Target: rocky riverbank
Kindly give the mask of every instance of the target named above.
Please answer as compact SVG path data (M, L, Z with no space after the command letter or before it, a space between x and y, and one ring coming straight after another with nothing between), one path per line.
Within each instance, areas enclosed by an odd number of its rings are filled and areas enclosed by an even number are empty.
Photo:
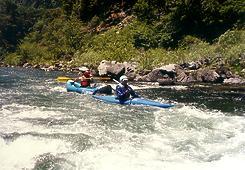
M183 65L173 64L166 65L150 70L137 70L137 63L120 63L105 61L105 60L101 62L97 69L98 71L98 75L109 75L113 77L113 78L117 78L124 74L128 76L131 81L146 82L157 82L161 85L187 84L194 83L199 83L197 84L204 83L220 84L229 85L229 84L236 85L245 85L245 79L233 73L227 68L223 65L213 68L209 66L209 60L202 60L195 62L187 63L181 64Z
M152 70L139 70L137 63L130 63L126 62L122 63L119 63L115 61L108 61L104 60L100 62L99 66L96 68L92 68L94 75L99 76L109 76L112 78L117 79L124 74L128 76L129 80L139 82L157 82L160 86L181 84L185 85L192 84L200 84L204 83L224 85L233 85L238 86L245 87L245 79L242 77L231 72L229 68L226 67L222 64L216 67L211 67L210 62L208 59L193 62L180 64L174 64L164 65L160 67L156 68ZM68 72L78 72L78 67L73 67L66 64L58 63L52 66L46 65L32 65L27 63L22 66L28 68L36 68L41 69L47 71L59 71L57 70ZM9 67L9 65L5 65L4 63L0 63L0 66Z

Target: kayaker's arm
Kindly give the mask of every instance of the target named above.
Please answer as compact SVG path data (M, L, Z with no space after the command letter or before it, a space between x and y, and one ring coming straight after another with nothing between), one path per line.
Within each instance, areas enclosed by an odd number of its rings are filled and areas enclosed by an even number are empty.
M128 88L129 92L133 99L134 98L140 98L140 97L129 85Z

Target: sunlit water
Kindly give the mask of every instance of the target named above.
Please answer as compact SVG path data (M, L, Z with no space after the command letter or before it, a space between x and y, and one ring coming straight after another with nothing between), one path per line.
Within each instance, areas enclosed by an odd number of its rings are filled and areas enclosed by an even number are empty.
M185 88L136 88L138 92L144 97L163 102L171 102L176 104L174 108L164 109L149 107L133 106L111 105L100 102L87 95L66 92L64 84L55 82L55 77L65 75L61 72L46 72L38 70L18 68L0 68L0 170L39 169L104 170L177 170L187 169L192 170L216 170L233 169L240 170L244 169L245 153L245 119L244 92L217 92L210 90L202 90Z

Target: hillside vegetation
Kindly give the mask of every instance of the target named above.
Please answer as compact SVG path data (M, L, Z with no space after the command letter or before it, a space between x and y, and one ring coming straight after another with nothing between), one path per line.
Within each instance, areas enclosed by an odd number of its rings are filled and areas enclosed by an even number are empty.
M244 29L245 5L243 0L132 0L58 0L0 0L0 58L4 63L14 65L22 65L25 63L44 65L51 65L57 63L61 63L73 66L78 66L85 63L95 67L102 59L120 61L133 61L139 63L140 69L151 69L160 65L171 63L182 63L207 58L211 60L213 66L221 64L225 65L235 72L242 75L242 71L245 67L245 33Z

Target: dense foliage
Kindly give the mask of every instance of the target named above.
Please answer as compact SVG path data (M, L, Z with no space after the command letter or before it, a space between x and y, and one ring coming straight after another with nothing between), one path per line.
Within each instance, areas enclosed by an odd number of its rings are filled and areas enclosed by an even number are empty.
M217 56L221 57L228 66L239 72L244 68L244 63L242 57L245 49L244 44L244 24L245 6L243 0L127 0L37 0L0 0L0 56L5 62L10 64L19 65L27 62L33 64L52 64L63 61L73 65L79 65L86 62L92 65L97 65L102 59L121 61L135 61L140 64L141 68L152 68L159 64L178 63L194 60L207 57L212 59L216 65ZM131 18L128 22L124 23L129 17Z

